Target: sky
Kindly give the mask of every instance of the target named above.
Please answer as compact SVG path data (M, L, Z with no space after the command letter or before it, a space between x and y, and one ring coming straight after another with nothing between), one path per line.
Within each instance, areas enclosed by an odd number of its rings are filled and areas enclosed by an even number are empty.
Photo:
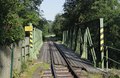
M40 7L40 10L43 10L43 14L42 12L44 18L46 18L48 20L54 21L54 19L56 15L57 14L63 12L63 7L65 0L43 0L43 1Z

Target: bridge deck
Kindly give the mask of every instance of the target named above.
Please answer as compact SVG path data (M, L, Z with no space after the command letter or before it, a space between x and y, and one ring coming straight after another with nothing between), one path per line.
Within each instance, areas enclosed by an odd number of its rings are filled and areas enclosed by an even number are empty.
M83 60L78 57L75 53L73 53L75 52L61 44L57 44L57 45L63 53L64 53L68 60L74 68L75 67L86 69L88 72L97 72L95 73L100 72L101 72L101 71L91 65L90 62L86 61Z
M61 44L57 44L56 44L58 48L59 46L59 48L67 58L68 61L70 62L71 66L78 68L82 68L88 71L89 72L93 72L97 73L100 72L98 73L102 72L96 68L95 68L91 65L90 64L90 63L81 59L71 50L65 47L65 46ZM43 45L42 49L41 47L40 60L43 62L50 63L50 55L49 46L46 41ZM65 67L66 64L59 52L57 48L52 48L55 50L53 52L54 64L59 65L64 65ZM55 45L50 45L53 46Z

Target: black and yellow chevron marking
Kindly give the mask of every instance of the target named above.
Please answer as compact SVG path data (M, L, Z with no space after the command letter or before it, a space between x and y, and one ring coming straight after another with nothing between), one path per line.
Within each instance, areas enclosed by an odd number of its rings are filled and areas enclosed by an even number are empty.
M104 50L104 28L102 26L100 29L100 46L101 44L100 51L103 52Z
M30 32L30 42L29 40L30 43L29 45L32 49L33 47L33 34L34 33Z
M103 70L104 68L104 29L103 22L103 18L100 18L100 45L101 57L101 64L102 62L101 66Z

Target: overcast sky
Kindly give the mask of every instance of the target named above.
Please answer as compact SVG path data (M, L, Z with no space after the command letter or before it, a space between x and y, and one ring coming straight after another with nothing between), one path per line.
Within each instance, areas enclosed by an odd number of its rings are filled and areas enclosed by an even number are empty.
M52 20L53 21L56 14L63 12L63 7L65 0L43 0L42 4L41 5L40 10L43 10L43 16L44 14L43 18L44 17L48 20Z

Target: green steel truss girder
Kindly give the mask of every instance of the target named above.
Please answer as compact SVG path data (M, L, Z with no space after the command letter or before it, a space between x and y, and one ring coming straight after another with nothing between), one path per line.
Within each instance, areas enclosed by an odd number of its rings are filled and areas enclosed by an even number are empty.
M91 47L90 50L93 60L94 66L96 67L96 60L98 59L96 58L96 53L95 53L95 50L93 46L93 42L92 42L91 34L90 34L90 31L88 27L86 29L84 34L84 38L82 37L81 29L79 29L79 35L81 36L79 38L80 38L80 53L82 51L82 56L81 57L86 59L88 59L88 47ZM63 43L69 46L69 36L68 36L68 31L65 31L63 32ZM70 35L71 36L71 35ZM71 38L71 37L70 38ZM68 41L67 40L68 40ZM71 44L71 43L70 44ZM92 46L92 47L91 46Z
M92 40L89 28L87 27L86 31L85 29L84 38L83 49L82 56L80 57L87 59L88 59L89 55L88 57L88 47L91 47L90 50L93 60L94 65L96 68L96 63L97 57L96 56L95 49L94 49Z
M80 27L78 33L80 33L81 33L81 34L78 35L80 35L79 39L80 37L80 51L82 54L81 58L82 57L88 59L88 55L87 57L88 53L87 55L88 51L88 47L90 47L90 51L93 59L94 66L96 66L96 62L97 58L96 56L95 49L94 49L92 40L89 28L87 27L85 30L84 37L82 37L82 34L80 29ZM100 43L101 44L103 45L100 45L101 58L101 65L103 66L101 66L104 70L104 61L105 63L104 55L105 51L104 53L104 24L103 26L104 22L103 24L103 18L100 18L99 21L100 26L99 24L101 31L100 29L100 34L101 34L102 31L103 35L100 35ZM69 30L64 32L63 35L64 33L64 38L63 43L67 45L68 47L72 47L69 45L72 45L73 42L70 41L74 41L70 39L74 37L73 35L70 35L75 33L71 33L71 29L69 29ZM106 65L108 68L108 64L107 66L108 62L107 61ZM107 57L108 57L108 53L106 52Z

